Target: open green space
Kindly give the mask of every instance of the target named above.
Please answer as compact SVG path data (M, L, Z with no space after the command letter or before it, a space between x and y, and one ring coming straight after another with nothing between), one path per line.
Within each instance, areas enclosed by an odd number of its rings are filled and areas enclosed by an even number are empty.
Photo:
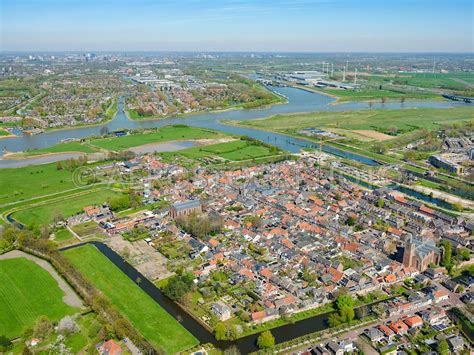
M103 149L115 151L120 151L146 144L173 141L199 139L213 139L225 137L225 134L215 131L183 125L173 125L171 126L166 126L159 129L146 132L139 132L120 137L100 138L91 140L90 143Z
M55 234L55 236L54 241L59 244L64 244L73 240L75 240L74 236L72 234L68 229L65 228L57 230L54 234Z
M63 200L52 203L46 203L42 205L34 207L30 207L14 213L13 218L26 225L31 225L35 224L42 225L47 225L53 222L54 217L59 215L63 218L67 218L78 213L82 212L84 207L90 205L96 205L101 204L114 197L118 196L120 193L107 189L102 189L93 191L71 198L64 198Z
M409 131L420 128L434 129L443 124L464 121L468 121L474 118L474 110L470 107L464 106L444 109L422 108L389 110L379 109L353 111L331 112L321 112L281 115L277 115L270 118L239 122L235 124L249 126L264 129L283 130L310 127L322 128L327 127L333 127L341 129L354 130L378 130L385 131L392 127L396 127L400 131Z
M63 291L59 288L57 283L48 272L33 262L24 258L18 258L16 259L0 260L0 302L1 306L0 317L0 334L4 335L11 338L20 336L24 328L33 326L37 318L42 315L46 315L51 321L58 321L66 315L75 313L77 310L67 305L62 301Z
M402 85L426 88L437 88L455 90L464 90L468 88L469 84L474 85L474 74L467 72L458 72L456 73L402 73L392 76L383 77L381 76L373 76L369 77L369 82L389 82L395 85Z
M8 131L0 128L0 136L9 136L10 134Z
M55 153L72 152L93 153L98 150L91 147L80 142L67 142L65 143L61 143L47 148L37 149L31 150L24 152L24 155L30 156L37 155Z
M47 164L27 166L19 168L8 168L0 169L0 205L8 203L18 202L24 200L41 196L62 192L68 190L77 188L73 180L73 174L75 169L64 169L58 170L56 162ZM91 164L86 166L93 168L98 164Z
M85 245L63 252L72 263L91 283L108 297L123 315L127 317L140 333L153 344L167 353L175 353L192 347L198 344L197 340L171 316L165 311L151 298L92 245Z
M395 91L383 89L369 88L358 90L328 89L320 90L326 93L338 96L339 101L375 101L385 99L389 100L400 99L415 99L434 98L439 97L439 95L427 93L404 92L400 91Z
M229 142L216 144L207 146L190 148L174 152L170 152L160 153L164 156L167 157L179 155L194 159L205 157L219 157L226 160L237 161L264 157L278 154L281 151L276 148L264 145L258 142L243 140L237 140Z

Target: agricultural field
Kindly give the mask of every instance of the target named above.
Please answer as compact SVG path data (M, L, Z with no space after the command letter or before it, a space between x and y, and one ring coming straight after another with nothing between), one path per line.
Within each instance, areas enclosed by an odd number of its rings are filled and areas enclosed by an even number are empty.
M104 256L93 245L86 245L64 251L65 255L80 272L97 288L110 298L113 303L144 337L157 347L163 349L165 353L175 353L193 347L199 342L171 316L156 303L143 291Z
M20 336L24 328L33 326L37 318L42 315L46 315L51 321L58 321L66 315L75 313L79 310L65 304L62 299L64 295L57 283L47 271L43 269L32 261L24 258L0 260L0 302L1 306L0 319L0 334L12 338Z
M118 137L102 138L91 140L90 143L95 146L104 149L114 151L119 151L126 150L130 148L152 143L157 143L161 142L185 140L204 139L214 139L226 137L226 135L222 133L214 131L182 125L174 125L172 126L166 126L159 129L147 132L130 134L126 136Z
M14 219L26 225L47 225L53 222L55 214L60 214L63 218L67 218L78 213L82 212L85 206L101 204L114 197L116 197L121 193L106 189L99 189L101 190L87 192L81 195L72 197L65 197L59 201L53 202L45 202L45 203L35 207L28 207L13 214Z
M189 148L175 152L170 152L160 153L165 157L169 157L178 155L193 159L196 159L206 157L216 157L231 161L238 161L275 155L281 152L281 151L273 147L269 147L255 142L244 140L236 140L230 142L215 144L207 146Z

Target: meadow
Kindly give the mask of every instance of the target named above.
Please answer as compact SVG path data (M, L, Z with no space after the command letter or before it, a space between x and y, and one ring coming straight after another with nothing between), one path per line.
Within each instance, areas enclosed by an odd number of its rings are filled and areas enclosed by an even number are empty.
M170 315L113 264L92 245L85 245L64 251L65 255L72 263L93 285L107 296L124 316L128 318L135 328L148 340L157 347L161 348L167 353L175 353L192 347L198 344L197 340Z
M86 145L79 142L67 142L65 143L61 143L47 148L37 149L30 150L23 153L23 155L30 156L45 154L55 153L72 152L93 153L98 150Z
M103 149L114 151L120 151L147 144L171 141L203 139L215 139L225 137L225 134L210 130L182 125L173 125L171 126L166 126L159 129L147 132L133 133L125 136L119 137L100 138L91 140L90 144Z
M55 163L17 168L0 169L0 205L11 202L16 202L38 196L55 193L75 188L72 178L73 171L64 169L58 171Z
M422 128L432 129L437 128L441 125L455 122L468 121L474 118L474 110L470 107L464 106L444 109L423 108L384 110L386 109L377 109L353 111L331 112L319 112L299 114L279 115L264 119L240 122L236 124L245 125L261 129L280 130L295 129L307 127L314 127L319 128L330 127L349 130L376 130L385 131L392 127L396 127L400 131L409 131Z
M326 93L334 95L338 97L338 101L379 101L383 98L390 100L405 98L408 99L416 99L433 98L439 96L434 94L424 93L417 93L411 92L407 93L388 90L381 90L373 88L367 88L360 90L352 90L332 89L328 89L320 90Z
M48 272L33 262L24 258L0 260L0 302L1 306L0 317L0 334L12 338L20 336L23 330L28 327L32 327L39 316L46 315L51 321L58 321L67 314L74 314L77 310L67 305L62 301L63 291L59 288L57 283Z

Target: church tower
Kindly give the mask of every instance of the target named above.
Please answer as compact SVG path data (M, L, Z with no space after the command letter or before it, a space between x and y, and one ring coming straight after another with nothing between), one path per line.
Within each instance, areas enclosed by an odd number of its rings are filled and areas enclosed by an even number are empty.
M407 267L411 267L412 265L413 257L415 253L415 242L414 244L411 235L410 237L406 243L403 255L403 265Z

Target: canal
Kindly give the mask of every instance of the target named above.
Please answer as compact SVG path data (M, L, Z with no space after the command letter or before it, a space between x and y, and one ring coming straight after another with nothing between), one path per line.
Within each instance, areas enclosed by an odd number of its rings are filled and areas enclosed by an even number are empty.
M137 285L157 303L171 315L181 323L193 336L199 340L201 344L211 343L218 348L225 349L231 346L236 346L242 354L247 354L258 350L256 343L259 333L246 336L234 341L217 341L213 335L209 331L174 302L168 298L149 280L132 266L122 259L122 257L106 245L100 242L87 242L86 244L92 244L128 277L134 282L139 278L143 280ZM292 323L271 329L271 331L277 344L291 340L298 337L320 331L327 328L327 322L328 318L331 313L325 313ZM62 251L84 245L80 244L61 249Z

